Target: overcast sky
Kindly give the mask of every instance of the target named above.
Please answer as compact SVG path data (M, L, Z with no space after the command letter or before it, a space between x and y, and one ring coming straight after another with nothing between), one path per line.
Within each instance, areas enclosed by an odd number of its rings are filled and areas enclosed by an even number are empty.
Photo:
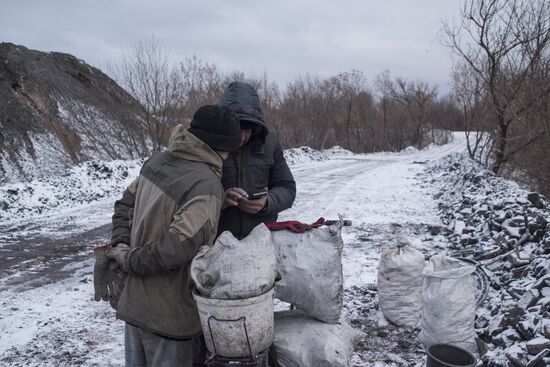
M441 45L437 34L441 26L441 20L450 18L458 13L460 3L455 0L349 0L266 1L258 0L238 0L198 1L184 0L59 0L43 1L18 0L2 2L0 13L0 42L9 42L44 51L57 51L70 53L97 67L104 68L107 63L119 60L123 51L129 49L135 42L156 36L160 44L177 60L196 54L202 60L217 64L223 72L236 70L258 74L265 72L282 86L300 75L308 73L321 76L329 76L353 69L362 70L370 82L380 73L387 69L394 76L424 80L438 85L441 92L448 92L452 62L449 51Z

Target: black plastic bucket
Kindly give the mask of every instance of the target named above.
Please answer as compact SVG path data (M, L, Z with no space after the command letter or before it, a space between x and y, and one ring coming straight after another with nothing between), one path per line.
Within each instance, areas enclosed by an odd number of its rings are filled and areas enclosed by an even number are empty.
M437 344L429 347L427 353L427 367L474 367L477 362L473 354L461 348L446 344Z

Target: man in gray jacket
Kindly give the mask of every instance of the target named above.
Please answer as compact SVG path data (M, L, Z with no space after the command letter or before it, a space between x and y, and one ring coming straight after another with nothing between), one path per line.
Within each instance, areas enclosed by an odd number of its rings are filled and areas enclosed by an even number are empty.
M201 334L201 328L196 307L192 297L188 272L190 263L201 245L212 245L215 238L219 216L224 198L224 191L220 181L223 161L229 153L238 149L240 144L241 130L235 114L230 109L218 106L202 106L194 115L191 127L186 131L182 125L176 126L171 135L168 150L155 155L144 164L138 177L115 204L113 220L112 250L107 251L107 256L117 261L129 275L118 302L117 317L126 321L125 342L126 366L191 366L193 358L193 338Z
M222 183L225 190L225 199L220 218L218 234L228 229L235 237L241 239L248 235L254 227L261 223L269 224L276 221L280 212L291 207L294 201L296 193L296 185L292 174L285 160L280 143L276 134L270 131L261 110L259 98L255 89L249 84L241 82L233 82L226 89L220 101L220 105L232 109L237 115L240 121L242 132L241 145L239 151L231 153L223 165Z

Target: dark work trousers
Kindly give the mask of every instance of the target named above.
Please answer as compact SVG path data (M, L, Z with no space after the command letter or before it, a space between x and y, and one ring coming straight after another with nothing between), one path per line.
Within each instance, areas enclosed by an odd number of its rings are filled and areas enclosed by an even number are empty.
M208 352L206 346L204 335L201 335L193 338L193 367L206 367L207 356Z
M125 326L125 363L126 367L193 367L193 339L181 340L168 339L126 323Z

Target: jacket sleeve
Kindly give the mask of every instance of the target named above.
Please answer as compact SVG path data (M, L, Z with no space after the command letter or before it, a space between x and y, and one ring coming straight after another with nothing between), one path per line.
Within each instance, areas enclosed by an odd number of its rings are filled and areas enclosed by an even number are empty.
M274 164L270 169L267 206L264 211L257 213L261 216L273 215L291 207L295 199L296 193L296 186L295 181L284 157L282 149L280 144L277 140L274 152Z
M111 244L115 245L119 243L125 243L130 245L131 230L133 215L133 211L135 202L135 198L139 177L137 177L124 192L122 198L114 203L114 213L112 217L112 231Z
M148 243L141 247L132 250L128 259L129 274L142 275L149 275L178 269L190 263L202 245L211 245L215 239L221 204L221 199L213 195L196 196L179 208L175 214L167 231L157 240Z

